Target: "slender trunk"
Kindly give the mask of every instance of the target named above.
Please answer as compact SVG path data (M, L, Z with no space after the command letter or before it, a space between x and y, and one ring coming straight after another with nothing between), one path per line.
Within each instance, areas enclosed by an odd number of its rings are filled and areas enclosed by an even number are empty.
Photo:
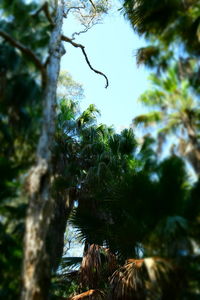
M56 271L60 263L62 257L64 246L64 235L66 228L67 222L69 218L69 216L72 210L74 201L69 190L64 191L66 192L56 192L55 198L56 200L54 203L54 215L51 222L51 225L48 236L47 235L47 240L50 258L52 269L54 271Z
M49 46L49 61L47 67L47 80L44 95L43 120L42 130L37 149L37 164L30 172L28 188L30 193L29 205L26 220L26 229L24 250L23 273L23 288L21 298L23 300L43 300L48 298L48 292L50 283L52 266L51 261L51 255L48 243L48 238L52 220L54 216L55 200L51 194L51 183L53 179L52 152L55 129L55 112L56 100L57 82L59 74L61 57L64 53L64 49L61 42L64 0L58 0L57 5L55 9L54 28L52 29Z
M194 169L198 176L200 173L200 146L197 135L194 129L191 121L189 117L188 118L186 122L184 122L188 133L189 140L193 148L191 152L189 153L188 157Z

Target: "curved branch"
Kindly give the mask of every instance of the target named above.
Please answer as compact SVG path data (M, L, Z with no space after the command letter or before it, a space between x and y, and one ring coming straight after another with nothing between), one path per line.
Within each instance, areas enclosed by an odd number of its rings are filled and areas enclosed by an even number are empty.
M2 37L13 46L18 49L24 54L28 56L34 63L37 68L41 71L42 80L42 84L44 87L46 80L46 71L44 66L41 62L39 58L35 55L35 53L30 50L30 49L19 42L12 37L4 31L0 30L0 36Z
M79 10L80 12L80 9L85 9L85 5L83 3L83 6L76 6L78 7L74 6L73 6L67 9L68 10L64 13L64 17L67 18L70 11L73 10Z
M91 0L89 0L89 1L95 10L96 10L96 7L93 1Z
M78 36L82 34L87 32L91 27L87 27L83 30L78 32L74 32L71 37L71 40L74 40L76 35L78 35Z
M71 39L63 35L61 36L63 37L61 37L63 41L67 42L74 46L74 47L79 48L81 49L87 63L90 69L96 73L104 77L106 81L106 83L105 87L106 89L109 85L109 82L107 76L103 73L93 68L90 62L86 53L85 48L83 45L76 43Z

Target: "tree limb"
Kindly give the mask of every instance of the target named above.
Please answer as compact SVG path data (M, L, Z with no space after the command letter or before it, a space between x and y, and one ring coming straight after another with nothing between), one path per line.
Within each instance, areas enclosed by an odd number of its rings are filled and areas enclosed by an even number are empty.
M95 13L92 17L91 15L91 18L89 22L88 21L87 25L83 25L85 26L85 30L84 28L83 30L78 32L74 32L71 36L71 40L74 40L76 35L79 35L85 33L89 30L94 26L97 24L98 24L98 20L97 19L94 23L93 21L95 18L96 14ZM83 17L81 13L80 13L83 18L84 16Z
M85 48L83 45L76 43L71 39L66 36L62 35L62 37L61 37L63 41L67 42L74 46L75 48L79 48L81 49L87 63L90 69L96 73L104 77L106 81L106 83L105 87L106 89L109 85L109 82L107 76L103 73L93 68L90 62L86 53Z
M39 58L36 56L34 52L30 50L30 49L19 42L15 40L15 39L5 32L1 30L0 31L0 36L2 37L13 46L21 51L22 53L26 55L31 59L41 72L42 80L42 84L44 87L46 80L46 71L44 66L41 62Z
M51 14L49 10L49 6L48 2L45 2L43 6L43 10L47 19L48 19L49 23L53 26L55 26L55 24L52 18Z
M74 32L71 37L71 40L74 40L76 35L80 35L87 32L88 30L92 28L93 25L89 26L88 26L83 30L78 32Z
M89 0L89 1L95 10L96 10L96 7L93 1L91 0Z
M85 9L85 5L83 3L83 6L76 6L78 7L75 6L68 8L66 12L64 13L64 17L67 18L70 11L73 10L79 10L80 12L80 9Z

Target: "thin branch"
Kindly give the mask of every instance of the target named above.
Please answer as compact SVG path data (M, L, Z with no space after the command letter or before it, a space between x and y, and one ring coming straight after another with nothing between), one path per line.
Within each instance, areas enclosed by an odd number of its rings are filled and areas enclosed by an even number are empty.
M47 19L48 19L49 23L53 26L55 26L55 24L52 18L51 14L49 10L49 7L48 2L45 2L43 6L43 10Z
M96 10L96 7L93 1L91 0L89 0L89 1L95 10Z
M71 40L74 40L76 35L79 36L81 34L85 34L83 33L89 32L87 31L93 27L93 23L92 25L88 26L83 30L78 32L74 32L71 37Z
M84 9L87 7L84 5L82 6L76 6L78 7L75 6L68 8L66 12L64 13L64 17L67 18L70 11L73 10L79 10L80 12L80 9Z
M4 31L0 30L0 36L2 37L13 46L18 49L24 54L26 55L31 59L41 72L42 80L42 85L44 86L46 82L46 71L44 66L41 62L39 58L35 55L35 53L30 50L30 49L19 42L17 41Z
M74 40L76 35L79 35L85 33L94 26L99 23L99 22L98 18L95 22L95 17L97 16L96 12L96 8L95 11L92 15L84 15L80 12L79 12L82 18L85 19L89 19L89 21L87 21L87 24L81 24L86 28L78 32L74 32L71 37L72 40Z
M104 77L106 81L105 89L106 88L109 86L109 82L107 76L103 73L93 68L90 62L86 53L85 48L83 45L76 43L71 39L63 35L62 35L61 39L66 42L70 43L72 45L77 48L80 48L81 49L87 63L90 69L96 73Z

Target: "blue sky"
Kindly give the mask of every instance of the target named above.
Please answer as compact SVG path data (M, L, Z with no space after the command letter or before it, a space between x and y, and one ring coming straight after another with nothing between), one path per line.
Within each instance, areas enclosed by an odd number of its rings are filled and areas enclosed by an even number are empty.
M137 102L138 96L147 88L148 84L147 80L148 72L141 67L139 69L136 65L135 50L144 45L144 41L140 39L133 31L127 20L125 20L123 15L115 8L109 15L104 18L102 23L95 26L86 33L77 38L76 42L81 43L85 46L86 51L91 63L94 68L99 70L106 74L110 83L109 87L105 90L105 83L104 78L91 71L85 61L80 49L75 48L69 44L65 45L67 53L62 60L61 69L66 70L72 75L73 79L83 85L85 97L81 102L81 108L85 109L89 104L94 103L102 113L99 121L108 125L113 125L118 131L129 126L133 117L142 112L142 109ZM79 31L79 25L74 19L70 18L64 25L64 34L70 36L75 31Z

